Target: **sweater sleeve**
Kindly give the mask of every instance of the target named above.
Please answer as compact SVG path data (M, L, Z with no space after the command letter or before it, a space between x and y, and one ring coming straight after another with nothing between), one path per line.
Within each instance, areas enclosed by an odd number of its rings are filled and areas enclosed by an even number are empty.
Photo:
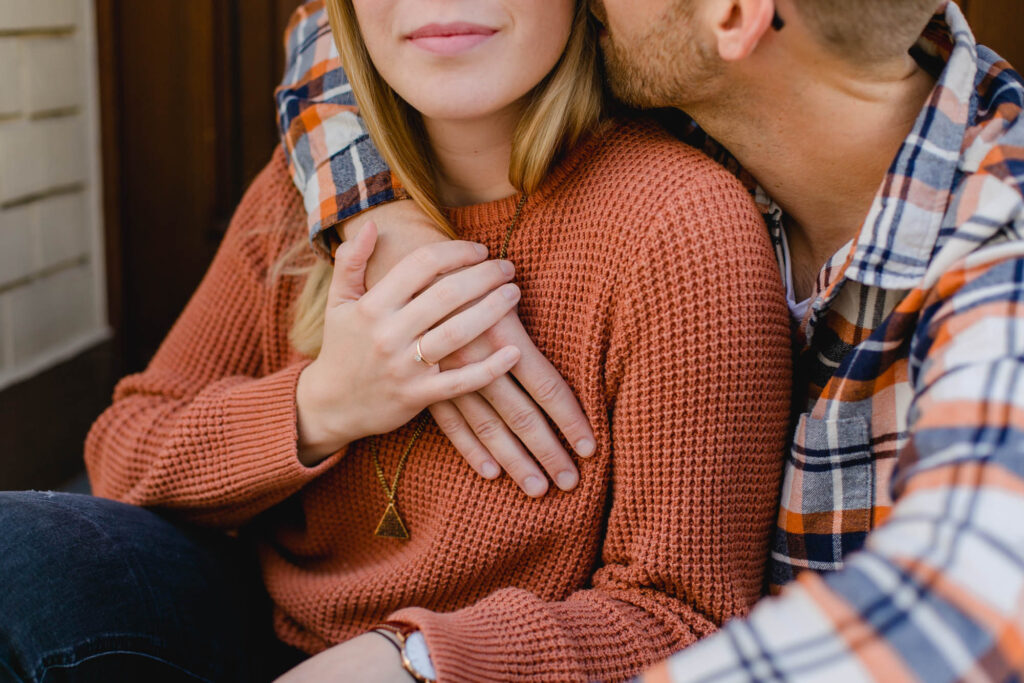
M744 613L762 594L770 533L776 508L789 407L790 369L788 322L779 278L762 221L738 182L703 183L704 190L686 190L687 197L635 240L636 253L623 254L623 277L616 285L611 337L606 368L611 404L612 457L611 504L602 555L589 586L553 603L518 588L504 589L463 610L443 615L418 608L399 610L392 618L422 629L441 681L501 680L558 681L619 680L710 633L730 617Z
M270 258L267 246L298 213L282 155L278 154L248 190L204 279L144 372L126 377L116 386L113 403L95 422L86 441L85 458L95 495L139 505L166 508L193 522L234 528L298 490L334 463L339 453L312 469L298 461L295 389L299 375L309 361L297 362L269 374L265 356L270 290L266 276Z

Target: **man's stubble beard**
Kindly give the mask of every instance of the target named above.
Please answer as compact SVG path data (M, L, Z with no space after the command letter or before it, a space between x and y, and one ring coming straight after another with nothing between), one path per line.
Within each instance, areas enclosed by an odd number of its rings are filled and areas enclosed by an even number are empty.
M692 0L674 0L660 19L644 34L628 40L608 30L600 41L604 59L606 75L610 89L616 98L629 105L640 108L674 107L685 109L689 104L706 100L713 95L714 82L720 71L720 64L712 50L697 38L693 22ZM603 8L597 8L597 16L604 17Z

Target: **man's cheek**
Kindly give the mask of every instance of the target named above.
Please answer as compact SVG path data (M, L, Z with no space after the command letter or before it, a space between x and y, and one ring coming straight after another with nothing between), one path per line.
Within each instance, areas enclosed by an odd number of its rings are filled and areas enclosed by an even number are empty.
M592 0L603 4L603 14L597 15L611 32L623 35L634 35L646 33L659 18L664 16L667 8L665 0Z

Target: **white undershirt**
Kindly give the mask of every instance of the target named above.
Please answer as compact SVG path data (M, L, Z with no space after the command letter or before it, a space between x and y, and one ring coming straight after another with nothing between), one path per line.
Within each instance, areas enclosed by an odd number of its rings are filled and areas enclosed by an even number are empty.
M781 236L781 243L784 255L785 267L785 283L787 304L792 315L798 322L802 322L814 298L813 296L807 298L797 303L795 297L795 291L793 283L792 261L787 239L786 232L783 228L779 232Z

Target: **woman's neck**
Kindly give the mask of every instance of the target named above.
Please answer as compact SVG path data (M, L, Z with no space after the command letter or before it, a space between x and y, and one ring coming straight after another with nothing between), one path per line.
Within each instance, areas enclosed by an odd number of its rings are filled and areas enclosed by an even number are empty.
M439 199L445 206L463 206L494 201L514 194L516 190L508 180L513 136L522 112L520 105L514 105L485 118L470 120L444 120L424 118L424 123L438 167L436 171Z

